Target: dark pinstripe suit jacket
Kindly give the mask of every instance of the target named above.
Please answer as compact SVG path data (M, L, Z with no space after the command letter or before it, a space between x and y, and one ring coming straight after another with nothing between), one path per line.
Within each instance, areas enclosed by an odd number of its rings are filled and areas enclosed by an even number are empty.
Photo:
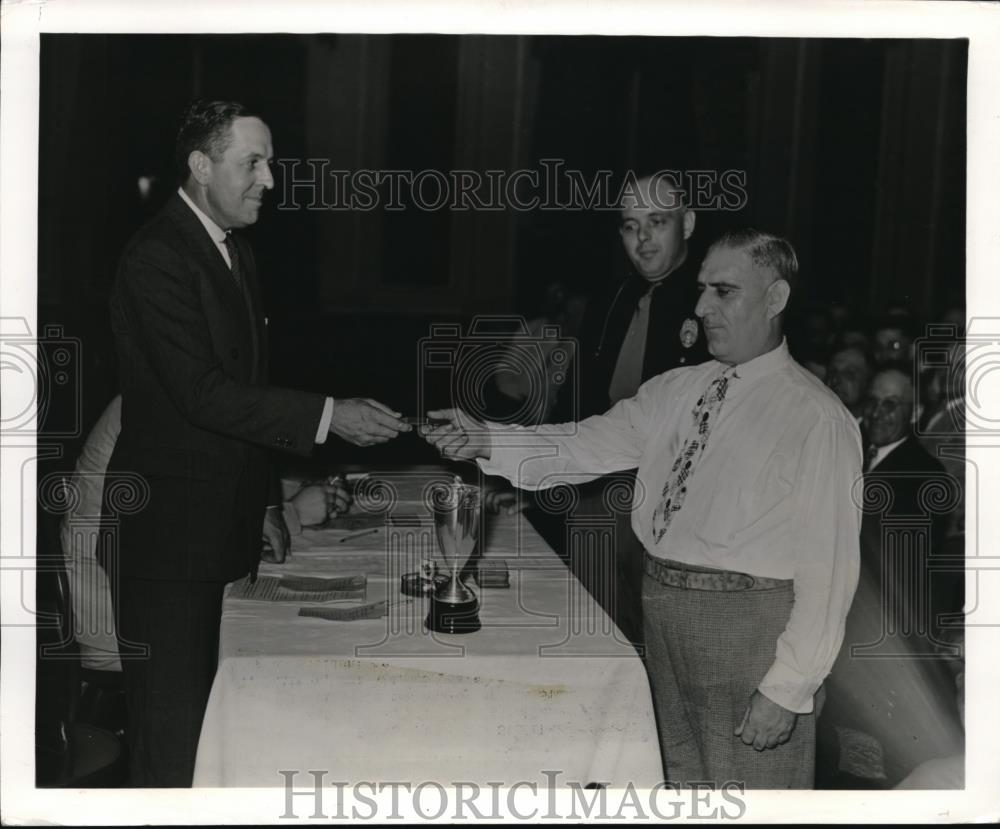
M262 517L271 492L268 451L276 448L304 455L311 453L324 402L323 396L267 386L266 337L253 254L247 241L236 238L249 296L249 308L214 241L181 196L174 194L162 210L129 241L120 261L111 298L111 320L118 355L123 399L121 434L109 466L105 500L117 527L119 573L126 578L232 580L256 568L259 559ZM134 513L116 512L107 490L121 471L141 474L149 485L149 501Z

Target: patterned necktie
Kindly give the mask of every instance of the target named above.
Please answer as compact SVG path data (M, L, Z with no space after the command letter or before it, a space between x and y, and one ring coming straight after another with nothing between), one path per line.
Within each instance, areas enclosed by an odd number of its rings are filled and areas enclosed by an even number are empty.
M693 474L702 455L728 390L729 384L735 372L735 367L730 367L712 382L698 401L693 412L692 432L686 439L671 469L662 491L660 504L654 512L652 522L654 540L658 543L667 531L673 518L683 505L687 490L687 484Z

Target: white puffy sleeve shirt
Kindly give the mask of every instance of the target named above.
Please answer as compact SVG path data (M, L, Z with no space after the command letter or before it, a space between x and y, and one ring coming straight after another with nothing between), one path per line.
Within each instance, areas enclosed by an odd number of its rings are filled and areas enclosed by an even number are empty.
M663 373L642 385L635 397L621 401L606 413L578 423L523 428L489 423L493 447L490 460L479 462L485 473L504 476L519 487L535 491L561 483L574 484L612 472L638 467L632 515L632 529L651 555L692 564L794 581L794 606L787 627L777 642L775 660L759 687L766 696L790 710L802 713L812 711L812 697L833 665L843 639L844 623L858 580L860 513L854 485L861 479L862 447L857 423L832 392L790 358L785 344L737 368L703 453L687 485L686 501L659 543L653 537L652 520L671 467L692 429L697 400L725 367L716 361Z

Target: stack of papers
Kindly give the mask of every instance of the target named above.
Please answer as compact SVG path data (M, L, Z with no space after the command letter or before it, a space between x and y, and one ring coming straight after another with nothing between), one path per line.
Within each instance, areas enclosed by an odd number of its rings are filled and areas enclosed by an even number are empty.
M262 576L251 584L248 576L234 583L229 594L230 598L261 601L318 602L352 599L365 599L368 581L364 574L340 577L322 578L313 577L291 576L282 577Z

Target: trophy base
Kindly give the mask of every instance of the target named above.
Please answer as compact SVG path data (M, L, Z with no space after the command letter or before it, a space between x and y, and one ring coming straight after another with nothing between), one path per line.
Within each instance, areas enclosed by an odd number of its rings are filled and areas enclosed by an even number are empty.
M432 596L428 615L425 621L425 626L428 630L440 633L453 634L461 634L472 633L482 628L478 615L478 602L476 598L460 603L447 603L439 600L436 596Z

